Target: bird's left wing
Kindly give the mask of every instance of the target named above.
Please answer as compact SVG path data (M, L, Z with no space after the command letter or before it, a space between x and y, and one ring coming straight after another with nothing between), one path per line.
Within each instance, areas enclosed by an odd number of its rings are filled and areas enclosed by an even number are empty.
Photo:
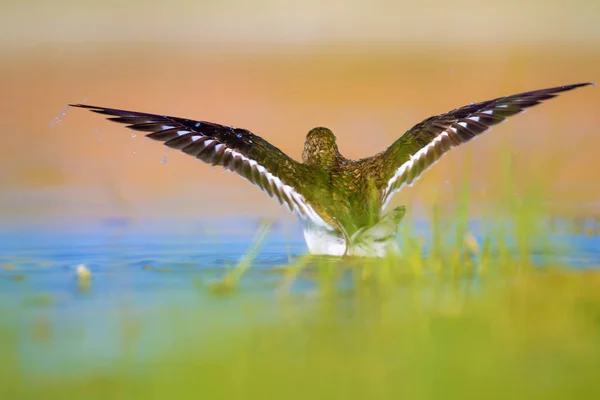
M405 185L411 185L422 173L433 165L450 149L468 141L486 131L492 126L502 122L507 118L551 98L556 97L558 93L589 85L593 83L582 83L533 91L502 97L465 106L440 115L431 117L416 125L397 140L385 151L375 156L360 161L366 164L370 169L378 171L375 184L380 193L382 209L386 207L393 195Z
M169 116L78 104L73 107L85 108L97 113L112 116L107 119L116 122L126 124L128 128L146 133L146 137L162 142L170 148L177 149L202 161L235 172L261 189L303 219L330 230L335 229L323 219L311 204L312 193L310 188L303 186L298 178L311 173L308 166L299 163L265 140L245 129L224 126L214 123Z

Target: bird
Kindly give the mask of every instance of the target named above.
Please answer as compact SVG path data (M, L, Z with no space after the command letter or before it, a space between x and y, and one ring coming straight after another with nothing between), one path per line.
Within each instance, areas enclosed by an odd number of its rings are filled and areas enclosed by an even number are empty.
M357 160L348 159L339 152L334 133L326 127L315 127L307 133L300 163L266 140L246 129L200 120L81 104L70 105L108 116L108 120L123 124L136 131L145 132L145 136L207 163L237 173L297 216L302 224L304 237L309 253L315 255L373 257L383 257L400 252L397 234L399 224L407 211L404 205L384 213L394 194L413 183L451 149L472 140L508 118L565 92L595 83L587 82L524 92L470 104L426 119L410 128L386 149L375 155Z

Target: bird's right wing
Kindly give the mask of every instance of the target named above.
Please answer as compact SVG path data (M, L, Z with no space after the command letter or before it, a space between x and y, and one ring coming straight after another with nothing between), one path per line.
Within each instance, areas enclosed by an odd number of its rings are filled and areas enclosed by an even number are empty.
M410 185L420 177L422 173L433 165L450 149L468 141L486 131L492 126L502 122L507 118L551 98L556 97L560 93L584 86L591 85L593 83L581 83L521 93L468 105L427 119L411 128L385 151L375 156L361 160L373 170L378 171L378 179L375 183L380 194L382 209L386 207L393 195L406 185Z
M163 142L168 147L179 150L200 160L215 166L219 165L238 174L267 193L300 217L326 229L333 230L334 228L326 222L311 204L313 194L304 179L312 173L310 167L297 162L263 139L247 130L207 122L168 116L78 104L72 106L85 108L97 113L113 116L107 119L112 121L127 124L127 128L148 133L146 137Z

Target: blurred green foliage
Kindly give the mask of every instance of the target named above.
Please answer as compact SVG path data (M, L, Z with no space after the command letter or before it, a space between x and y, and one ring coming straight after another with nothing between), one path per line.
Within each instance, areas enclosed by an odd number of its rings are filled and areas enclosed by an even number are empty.
M2 362L0 366L0 399L259 398L363 398L542 398L546 399L595 398L600 394L600 301L600 273L594 270L578 271L555 264L550 256L540 268L531 260L535 251L552 255L540 195L544 181L517 198L507 177L503 205L484 221L488 233L476 240L467 223L468 197L462 195L449 211L440 204L431 209L432 222L431 251L424 257L424 239L418 236L409 218L400 228L404 251L401 257L375 260L326 258L307 256L275 270L263 272L276 276L275 283L258 294L237 284L248 270L264 236L266 225L259 232L257 244L236 268L225 273L222 282L198 286L199 302L184 310L162 308L152 317L163 322L172 344L158 355L146 358L134 350L141 334L134 315L123 317L123 334L127 341L120 358L101 371L31 373L17 351L22 340L13 325L0 323ZM35 339L51 347L53 333L45 322L35 326ZM300 280L313 282L313 289L294 290ZM463 193L468 193L468 177L464 178Z

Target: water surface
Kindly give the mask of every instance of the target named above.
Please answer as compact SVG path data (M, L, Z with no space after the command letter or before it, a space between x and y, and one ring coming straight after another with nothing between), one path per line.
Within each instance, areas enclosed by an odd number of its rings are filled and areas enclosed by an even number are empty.
M256 238L252 231L255 222L249 220L245 225L247 233L191 233L141 224L110 223L24 229L7 229L0 237L0 305L3 316L3 326L18 335L18 357L24 369L31 373L51 371L65 373L75 373L92 368L109 368L123 356L125 350L141 362L169 350L174 341L192 340L197 343L202 340L202 329L196 324L180 324L185 315L207 314L206 327L211 325L210 315L220 314L219 322L230 321L232 329L243 329L245 306L250 297L272 298L275 305L283 277L281 268L297 262L306 251L299 225L286 232L277 226L268 234L250 268L239 283L244 296L215 298L207 288L210 284L218 281L236 266L253 245ZM550 260L553 264L562 263L576 269L600 266L600 237L581 234L556 234L548 237L556 249L571 246L568 253L545 254L532 252L532 259L542 267ZM316 283L310 277L300 276L293 286L293 292L299 296L298 307L310 306L310 299L315 293ZM76 275L76 266L84 264L92 274L91 285L82 286ZM271 309L253 310L253 321L268 321ZM416 229L428 242L428 226L422 225ZM348 290L352 290L352 278L339 281ZM175 325L166 324L173 312L177 315ZM422 257L428 255L426 245Z

